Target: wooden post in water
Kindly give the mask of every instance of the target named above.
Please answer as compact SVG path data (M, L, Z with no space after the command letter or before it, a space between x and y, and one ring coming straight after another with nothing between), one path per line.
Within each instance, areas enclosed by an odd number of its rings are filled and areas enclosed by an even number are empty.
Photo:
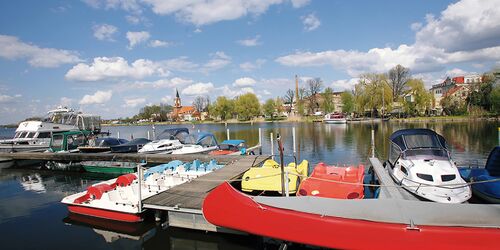
M371 132L371 157L374 158L375 156L375 144L374 139L375 141L375 136L374 129L372 129Z
M286 184L284 183L289 182L285 179L284 166L284 162L283 147L280 135L281 134L277 133L277 139L279 152L280 160L281 178L281 186L282 196L286 196L287 194L285 186Z
M141 192L142 190L142 165L140 162L137 167L138 175L138 208L138 212L141 213L142 211L142 196Z
M117 134L117 138L120 139L120 132L118 130Z
M262 130L260 127L258 130L259 136L258 141L259 139L258 143L259 147L259 155L262 155Z
M270 143L271 153L271 157L274 161L274 151L273 138L273 134L271 131L270 136Z
M227 136L227 140L230 140L230 131L227 127L226 132Z
M296 156L296 131L294 126L292 129L293 148L293 155Z
M150 140L150 131L148 129L147 134L147 139Z

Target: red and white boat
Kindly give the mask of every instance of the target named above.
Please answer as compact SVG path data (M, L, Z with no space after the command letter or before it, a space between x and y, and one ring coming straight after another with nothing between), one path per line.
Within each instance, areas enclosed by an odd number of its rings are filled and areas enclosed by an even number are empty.
M316 165L310 177L307 178L300 183L299 190L296 196L313 196L343 199L362 199L364 196L364 188L363 184L364 174L364 165L359 165L358 167L352 166L346 167L328 166L322 162Z
M451 204L395 199L336 199L310 196L296 197L275 197L251 196L241 193L228 183L223 183L208 194L203 203L203 213L207 221L218 226L287 241L330 248L351 249L381 248L388 249L445 249L497 249L500 236L500 205L470 204Z

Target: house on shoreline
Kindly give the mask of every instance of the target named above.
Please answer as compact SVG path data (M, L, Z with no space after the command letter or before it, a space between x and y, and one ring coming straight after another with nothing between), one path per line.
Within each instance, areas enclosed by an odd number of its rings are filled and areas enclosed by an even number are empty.
M443 108L441 102L445 97L450 96L454 96L464 101L467 97L470 92L478 88L479 85L484 82L483 77L477 74L472 74L474 75L458 76L452 78L448 77L441 83L433 85L429 92L434 95L433 111L438 114L442 114Z

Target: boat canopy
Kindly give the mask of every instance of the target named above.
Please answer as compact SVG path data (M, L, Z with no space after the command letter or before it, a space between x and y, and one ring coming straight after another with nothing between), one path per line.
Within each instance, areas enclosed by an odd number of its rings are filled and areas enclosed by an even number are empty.
M245 143L245 140L240 140L234 139L236 140L226 140L221 143L221 144L225 144L229 145L238 146L240 144Z
M192 134L188 136L183 140L181 140L181 143L186 144L194 144L208 147L213 146L218 146L217 141L214 135L210 133L205 132L201 132L197 134Z
M435 148L442 149L447 149L446 142L443 137L432 130L428 129L404 129L394 132L390 137L390 141L395 144L403 151L410 149Z
M99 147L107 147L119 145L124 143L128 142L127 140L123 139L114 138L110 137L105 137L107 138L97 138L95 144Z
M219 145L219 149L222 150L228 150L237 151L243 148L246 148L246 144L245 140L225 140Z
M152 141L145 138L137 138L122 144L123 146L134 145L144 145Z
M157 136L158 141L159 140L166 139L170 140L177 139L176 137L177 137L181 134L189 134L189 130L186 128L168 128L170 129L165 129L162 133Z

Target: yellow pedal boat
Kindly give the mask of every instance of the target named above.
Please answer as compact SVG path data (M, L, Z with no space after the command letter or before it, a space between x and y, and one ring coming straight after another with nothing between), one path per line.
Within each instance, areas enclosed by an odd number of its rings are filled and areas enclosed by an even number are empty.
M281 171L280 164L271 159L267 159L261 167L253 167L244 173L242 183L242 190L246 192L259 191L275 191L281 193ZM292 194L296 193L300 183L308 174L308 168L309 164L307 160L303 160L297 167L294 161L283 168L288 172L289 186L289 193Z

